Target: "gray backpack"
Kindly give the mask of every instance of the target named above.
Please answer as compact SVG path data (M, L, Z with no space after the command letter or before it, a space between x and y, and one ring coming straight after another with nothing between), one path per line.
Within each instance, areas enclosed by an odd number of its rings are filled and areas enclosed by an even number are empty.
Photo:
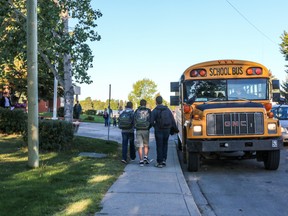
M135 111L129 110L130 111L124 110L120 115L118 121L118 127L121 129L129 129L133 128L134 112Z
M150 124L151 110L145 107L140 107L135 111L134 118L134 126L136 129L145 130L150 128Z

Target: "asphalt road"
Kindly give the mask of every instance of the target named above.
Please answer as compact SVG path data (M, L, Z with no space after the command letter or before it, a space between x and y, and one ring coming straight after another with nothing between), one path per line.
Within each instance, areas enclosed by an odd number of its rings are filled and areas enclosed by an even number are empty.
M258 162L254 159L248 160L205 160L198 172L187 172L186 165L181 164L185 178L192 193L196 203L203 216L211 216L215 215L220 216L268 216L284 216L288 215L288 165L288 146L281 151L281 161L278 171L271 171L265 170L263 162ZM181 154L177 154L179 155L181 159Z

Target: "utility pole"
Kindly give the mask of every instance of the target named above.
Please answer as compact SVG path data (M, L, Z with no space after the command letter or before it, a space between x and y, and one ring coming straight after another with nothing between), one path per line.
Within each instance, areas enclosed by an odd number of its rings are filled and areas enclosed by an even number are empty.
M39 137L38 130L39 132L38 111L38 61L37 54L38 56L37 41L37 0L27 0L27 54L28 76L28 167L35 168L39 167Z

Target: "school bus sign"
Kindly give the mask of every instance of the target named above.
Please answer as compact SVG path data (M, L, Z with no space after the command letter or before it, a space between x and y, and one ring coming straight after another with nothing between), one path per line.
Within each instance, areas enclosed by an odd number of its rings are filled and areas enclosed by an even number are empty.
M271 101L278 101L280 97L278 80L271 80L271 75L268 69L261 64L249 61L237 60L217 60L195 64L186 69L180 78L180 82L171 82L171 91L176 92L176 96L171 96L170 105L176 105L176 119L179 131L178 137L179 147L183 153L183 158L187 165L189 171L198 171L201 158L206 157L220 155L224 152L242 152L241 158L255 158L259 161L263 161L266 169L273 170L278 169L280 158L280 150L283 146L281 135L281 128L277 119L273 118L272 107Z

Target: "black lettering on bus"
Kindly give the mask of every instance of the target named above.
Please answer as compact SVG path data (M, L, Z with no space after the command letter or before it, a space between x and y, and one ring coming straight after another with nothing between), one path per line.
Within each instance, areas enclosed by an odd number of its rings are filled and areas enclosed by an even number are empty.
M242 67L232 67L232 74L235 75L242 75L243 74Z
M209 69L210 73L210 76L220 76L231 75L229 69L229 67L223 67L221 68L211 68Z

